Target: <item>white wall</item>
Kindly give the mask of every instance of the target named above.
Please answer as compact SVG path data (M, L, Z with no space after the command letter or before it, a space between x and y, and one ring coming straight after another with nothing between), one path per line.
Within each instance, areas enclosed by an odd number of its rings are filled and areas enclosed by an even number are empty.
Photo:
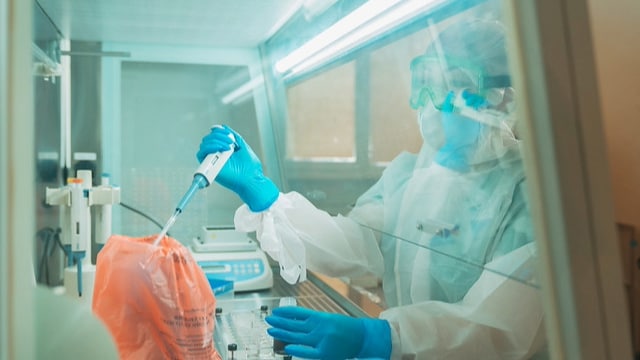
M640 0L590 0L591 17L602 111L606 136L613 189L616 221L633 225L640 231L640 23Z

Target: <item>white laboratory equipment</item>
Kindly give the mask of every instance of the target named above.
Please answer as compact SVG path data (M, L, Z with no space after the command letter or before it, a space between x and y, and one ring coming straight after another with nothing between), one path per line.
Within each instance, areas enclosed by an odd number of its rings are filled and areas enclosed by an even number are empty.
M104 244L111 234L111 206L120 202L120 188L109 185L107 177L103 177L102 185L92 188L92 173L88 170L79 170L76 178L71 178L67 180L68 185L58 188L46 188L46 204L60 206L60 213L61 241L67 257L67 265L64 271L64 291L66 295L81 299L90 300L93 292L93 282L95 275L95 266L91 262L91 206L96 206L97 212L97 218L95 231L97 244Z
M266 256L255 240L249 238L247 234L228 227L203 226L199 237L193 239L189 247L195 259L201 267L209 280L224 280L233 282L234 291L238 292L270 289L273 285L273 273Z

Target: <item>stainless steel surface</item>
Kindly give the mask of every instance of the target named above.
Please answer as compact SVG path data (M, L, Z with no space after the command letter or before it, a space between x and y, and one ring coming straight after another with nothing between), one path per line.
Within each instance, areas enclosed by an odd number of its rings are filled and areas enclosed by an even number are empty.
M222 296L218 298L215 318L216 322L214 336L215 345L223 360L232 359L283 359L282 355L275 354L272 349L273 339L265 333L268 326L263 320L279 302L281 297L295 297L298 305L316 310L355 316L367 316L364 310L354 301L357 297L349 298L349 293L354 294L358 292L341 290L350 288L343 283L336 282L328 278L321 278L313 274L309 274L309 280L295 285L287 284L277 273L277 268L274 268L274 287L265 291L236 293L229 297Z

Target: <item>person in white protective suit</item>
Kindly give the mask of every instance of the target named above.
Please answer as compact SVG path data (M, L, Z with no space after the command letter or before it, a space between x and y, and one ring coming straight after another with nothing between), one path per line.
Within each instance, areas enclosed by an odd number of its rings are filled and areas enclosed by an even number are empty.
M355 277L372 274L381 278L388 308L376 319L356 318L298 307L278 307L267 319L270 335L287 343L284 351L296 357L326 359L370 358L401 359L529 359L544 347L543 314L534 275L535 252L519 143L513 131L515 101L507 64L504 28L497 22L479 20L451 26L440 33L430 44L425 53L412 61L412 107L418 110L418 119L424 143L418 154L402 153L390 163L377 183L362 195L347 216L330 216L296 192L282 193L263 173L260 161L238 133L226 126L215 127L202 141L197 156L200 161L209 153L228 150L232 142L228 134L235 135L236 150L215 181L237 193L244 202L235 215L236 229L243 231L255 231L263 249L279 262L283 278L292 283L305 280L306 269L332 276Z

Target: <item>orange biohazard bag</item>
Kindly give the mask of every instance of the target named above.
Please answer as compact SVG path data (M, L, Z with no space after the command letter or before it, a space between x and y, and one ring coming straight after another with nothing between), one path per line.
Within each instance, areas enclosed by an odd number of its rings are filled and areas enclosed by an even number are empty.
M214 346L213 335L214 327L215 297L202 270L185 247L174 239L165 236L157 246L153 246L154 236L139 238L114 235L110 237L105 246L98 254L92 306L94 313L104 322L114 339L121 359L221 359Z

